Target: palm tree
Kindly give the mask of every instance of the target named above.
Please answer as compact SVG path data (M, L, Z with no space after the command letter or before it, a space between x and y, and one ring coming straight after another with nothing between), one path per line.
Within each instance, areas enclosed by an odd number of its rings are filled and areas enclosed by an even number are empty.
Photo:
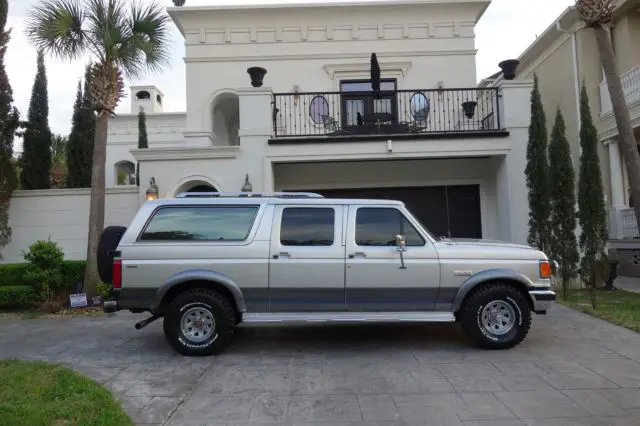
M108 122L118 103L124 97L124 78L134 79L142 76L147 71L159 71L168 61L169 18L160 5L153 2L146 5L134 4L128 7L123 0L43 0L30 10L26 25L26 35L35 47L64 60L73 60L89 56L92 63L90 67L91 83L88 89L96 120L94 141L87 255L87 266L85 271L84 288L89 295L95 295L99 279L97 269L97 246L101 232L104 227L105 197L105 169Z
M52 135L51 144L51 156L52 164L50 180L51 180L51 188L63 188L66 183L66 165L68 142L69 140L67 136L61 135Z
M624 95L621 82L620 74L607 27L612 23L616 0L577 0L575 6L581 18L585 23L586 27L594 30L601 63L612 103L613 111L618 131L618 140L621 153L625 161L629 177L629 182L631 195L634 200L640 200L640 158L631 123L629 111ZM634 206L638 229L640 229L640 203Z

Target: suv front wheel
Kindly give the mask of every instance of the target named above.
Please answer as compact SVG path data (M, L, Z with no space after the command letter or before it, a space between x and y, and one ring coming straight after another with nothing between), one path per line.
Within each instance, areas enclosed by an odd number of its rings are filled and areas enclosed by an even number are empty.
M527 336L531 322L531 312L528 302L523 294L512 286L505 283L493 283L481 287L473 291L465 301L458 315L463 331L473 342L475 346L485 349L506 349L518 345Z
M234 334L236 323L236 315L229 301L222 295L214 291L203 289L193 289L180 294L171 302L165 311L163 326L165 337L170 345L180 354L188 356L204 356L219 353L224 350L227 344Z

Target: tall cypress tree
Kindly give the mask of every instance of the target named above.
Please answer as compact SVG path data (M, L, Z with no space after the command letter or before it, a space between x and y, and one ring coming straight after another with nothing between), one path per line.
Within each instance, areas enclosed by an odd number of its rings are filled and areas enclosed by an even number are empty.
M146 115L143 108L140 107L138 115L138 149L144 149L148 148L148 141L146 125ZM136 165L136 185L138 186L140 185L139 170L140 166L139 161Z
M28 114L28 121L26 125L23 142L22 169L20 176L21 189L29 190L50 188L51 154L51 140L52 136L48 122L49 109L46 71L42 51L38 51L37 58L37 71L33 87Z
M550 209L549 200L548 166L547 153L547 136L546 119L539 90L538 76L534 74L534 85L531 95L531 116L527 149L527 164L525 169L526 181L528 189L529 209L529 226L528 243L541 250L547 250L549 237L548 226L548 221Z
M567 299L570 280L576 276L579 257L575 232L576 224L576 217L575 174L571 158L570 146L565 134L566 130L564 118L558 107L549 147L550 216L551 239L549 252L552 258L559 264L563 295Z
M84 188L82 175L83 171L83 145L85 142L82 136L82 103L83 101L82 86L79 81L77 90L76 99L74 104L72 120L72 126L69 138L67 156L67 186L70 188Z
M8 12L8 0L0 0L0 250L9 243L12 233L9 224L9 208L11 195L18 185L15 162L13 156L13 145L14 137L19 125L19 115L17 110L13 105L13 94L4 65L4 59L10 37L10 31L5 29Z
M583 79L580 101L581 126L580 131L580 144L582 151L580 159L578 194L578 218L582 230L579 241L583 256L580 265L580 274L583 281L591 291L592 304L595 309L595 289L602 272L601 268L606 260L605 249L608 237L607 220L602 179L597 148L599 141L598 134L592 118L586 86Z

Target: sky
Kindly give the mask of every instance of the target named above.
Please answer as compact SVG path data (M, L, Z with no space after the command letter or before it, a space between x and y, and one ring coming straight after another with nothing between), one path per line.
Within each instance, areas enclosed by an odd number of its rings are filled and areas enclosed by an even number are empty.
M476 46L478 50L476 64L478 80L499 71L498 63L503 59L516 58L569 6L573 4L575 0L493 0L491 4L476 27ZM36 67L36 52L24 36L24 24L29 8L40 0L9 0L9 13L7 27L11 29L12 38L9 44L5 60L6 68L14 93L15 104L24 118L27 113ZM45 60L47 71L50 115L49 120L51 130L56 133L69 134L73 105L79 79L83 76L85 61L64 62L47 56ZM164 92L164 111L182 111L186 110L184 48L183 39L176 27L172 25L171 63L160 73L148 75L137 81L127 81L127 86L134 84L154 84ZM305 2L300 0L226 0L220 3L213 0L186 0L186 6L221 4L294 3ZM126 97L115 112L129 112L130 104ZM16 141L15 153L21 152L21 141ZM167 6L172 6L171 0L157 0Z

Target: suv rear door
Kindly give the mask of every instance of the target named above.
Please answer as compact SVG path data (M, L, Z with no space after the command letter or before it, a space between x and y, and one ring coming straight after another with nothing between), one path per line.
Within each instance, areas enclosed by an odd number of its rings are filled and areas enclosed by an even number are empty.
M271 236L270 251L269 279L270 311L274 312L327 311L345 311L345 240L344 229L346 209L343 205L329 205L287 204L276 205Z
M440 266L437 252L431 240L420 233L417 228L398 206L389 205L385 206L361 205L356 204L349 207L346 241L346 310L351 311L429 311L435 308L438 296L440 277ZM405 235L406 249L404 253L404 269L396 243L397 234Z

